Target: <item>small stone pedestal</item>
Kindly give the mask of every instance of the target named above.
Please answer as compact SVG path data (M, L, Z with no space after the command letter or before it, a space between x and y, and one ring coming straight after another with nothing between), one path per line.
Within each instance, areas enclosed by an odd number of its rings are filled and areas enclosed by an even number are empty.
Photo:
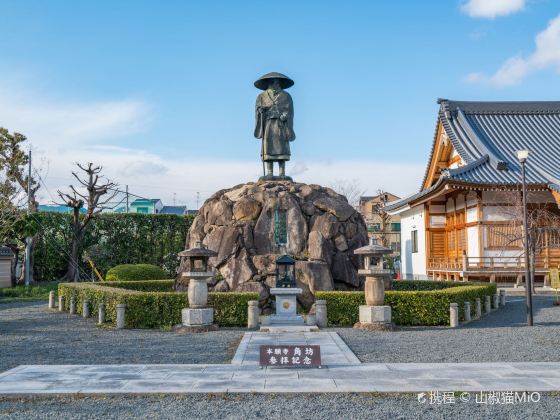
M303 325L305 324L303 316L297 315L297 296L304 291L300 288L270 288L270 294L276 297L276 314L270 316L270 324L273 325Z
M198 326L207 326L212 325L214 320L213 315L214 313L213 308L183 308L182 311L182 325L191 327Z
M306 325L304 318L297 314L297 296L304 291L300 288L292 288L270 288L270 294L276 296L276 313L268 317L264 318L260 330L266 332L303 332L318 331L317 325Z
M354 325L354 328L366 330L378 331L379 330L391 330L393 327L391 320L391 306L381 306L359 305L359 322Z

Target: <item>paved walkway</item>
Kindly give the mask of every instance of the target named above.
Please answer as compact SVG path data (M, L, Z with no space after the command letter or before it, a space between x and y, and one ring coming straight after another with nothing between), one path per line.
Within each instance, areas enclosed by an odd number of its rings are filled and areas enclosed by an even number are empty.
M422 392L435 390L452 391L560 391L560 362L508 363L361 363L336 332L277 333L249 332L244 335L231 364L161 364L31 365L22 365L0 374L0 394L40 394L59 393L66 394L83 393L88 394L163 393L281 392L286 393L361 392ZM259 345L321 345L322 368L259 368Z
M336 332L277 333L257 332L249 332L244 334L233 359L231 363L237 365L259 365L259 350L261 345L319 345L321 352L321 360L324 365L339 365L343 364L354 365L360 364L361 362Z
M396 364L372 363L356 365L335 365L317 369L261 369L253 365L29 365L22 365L0 375L0 394L25 394L74 393L96 394L151 393L177 393L270 392L293 393L350 392L380 392L384 393L439 391L560 391L560 363L410 363Z

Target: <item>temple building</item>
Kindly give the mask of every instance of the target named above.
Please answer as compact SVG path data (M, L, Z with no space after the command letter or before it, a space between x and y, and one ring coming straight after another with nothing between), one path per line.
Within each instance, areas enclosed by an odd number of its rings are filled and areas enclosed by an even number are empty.
M560 265L560 237L556 218L560 216L558 205L560 201L560 102L469 102L441 99L432 148L420 191L412 196L390 203L384 208L389 214L401 216L401 269L403 278L414 279L431 278L447 280L480 280L521 283L524 277L525 267L522 236L521 167L516 151L529 150L526 167L528 207L530 212L535 246L534 261L536 282L548 282L548 269Z

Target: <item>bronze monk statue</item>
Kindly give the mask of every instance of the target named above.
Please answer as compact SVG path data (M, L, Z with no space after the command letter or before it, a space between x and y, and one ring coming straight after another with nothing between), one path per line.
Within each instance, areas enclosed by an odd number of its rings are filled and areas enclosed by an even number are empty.
M296 139L293 127L293 102L290 94L284 91L294 84L293 80L280 73L272 72L263 76L256 81L254 86L264 91L256 98L256 123L254 136L262 140L261 156L263 163L266 163L267 173L260 179L267 180L291 180L285 173L285 162L290 159L290 142ZM279 176L273 176L273 162L279 162Z

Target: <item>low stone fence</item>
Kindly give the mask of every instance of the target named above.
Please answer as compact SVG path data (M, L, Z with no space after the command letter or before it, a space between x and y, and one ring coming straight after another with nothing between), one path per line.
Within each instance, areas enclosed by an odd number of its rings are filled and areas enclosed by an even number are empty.
M394 283L394 286L402 289L386 291L384 305L391 305L392 315L392 320L395 325L411 326L416 325L433 326L450 324L450 303L457 303L459 308L459 322L464 321L464 302L473 302L477 299L484 300L485 296L494 296L497 290L495 284L481 283L472 283L464 284L437 282L435 288L438 290L428 290L434 282L414 281L399 281ZM328 326L351 326L358 322L359 306L365 304L364 292L351 292L334 291L330 292L316 292L314 297L318 300L325 300L327 304Z
M58 287L59 311L66 311L86 317L97 316L100 321L113 323L119 328L167 328L181 323L181 310L189 305L187 293L171 291L167 292L150 290L166 290L166 285L169 289L173 282L164 280L155 281L124 282L127 288L114 287L116 282L106 283L61 283ZM208 296L208 305L214 308L215 312L214 317L216 324L221 326L246 327L248 322L248 302L259 299L258 293L230 292L210 292ZM132 290L136 287L142 290ZM157 282L162 284L153 284Z
M458 327L462 320L462 323L467 323L474 319L479 319L485 314L489 314L490 312L506 305L505 294L505 290L501 290L492 296L488 295L484 296L482 302L481 298L476 298L474 302L467 301L463 302L462 309L458 303L450 303L449 312L450 317L449 326L453 328ZM461 309L464 316L460 317L460 313ZM484 303L484 312L483 314L482 307Z

